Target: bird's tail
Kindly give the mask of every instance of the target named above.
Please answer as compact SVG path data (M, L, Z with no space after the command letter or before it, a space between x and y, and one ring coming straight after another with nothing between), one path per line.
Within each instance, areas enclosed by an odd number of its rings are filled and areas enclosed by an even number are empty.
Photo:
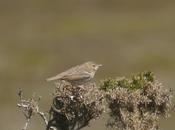
M47 78L46 81L48 82L56 80L58 80L58 77L54 76L54 77Z

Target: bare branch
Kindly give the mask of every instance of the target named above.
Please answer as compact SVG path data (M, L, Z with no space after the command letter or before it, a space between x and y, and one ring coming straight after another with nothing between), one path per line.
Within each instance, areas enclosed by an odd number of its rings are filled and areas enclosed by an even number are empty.
M27 130L27 128L30 122L30 118L29 120L28 118L25 124L25 125L22 130Z
M48 125L48 121L44 113L43 112L39 112L36 114L40 115L40 117L44 120L46 127Z
M44 113L40 111L39 112L39 107L38 103L40 100L40 96L36 101L35 98L35 94L33 94L32 98L28 100L23 99L22 94L23 96L23 91L20 89L18 93L18 94L20 98L20 103L17 103L17 106L21 109L23 113L26 118L26 122L24 128L21 130L27 130L27 128L29 124L30 121L34 115L38 114L43 120L46 126L48 125L48 121Z

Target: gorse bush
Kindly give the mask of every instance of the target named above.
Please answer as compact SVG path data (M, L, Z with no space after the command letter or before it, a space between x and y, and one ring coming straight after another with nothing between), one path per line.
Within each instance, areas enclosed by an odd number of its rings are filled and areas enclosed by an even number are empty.
M24 128L26 130L30 120L35 114L39 114L44 120L46 125L46 130L78 130L84 127L88 126L89 122L93 119L97 119L101 116L103 112L108 112L110 116L106 124L107 128L119 129L124 130L158 130L159 126L158 122L160 118L167 118L169 112L173 106L172 101L172 90L165 87L157 80L152 72L147 71L133 75L131 78L110 78L103 80L99 86L94 83L87 83L80 86L71 85L71 84L65 81L62 81L55 84L55 88L53 94L53 101L50 107L49 118L46 117L45 114L39 111L39 105L37 100L32 99L28 100L24 100L22 97L22 92L19 93L20 97L20 102L18 106L23 109L23 112L26 117L27 122ZM31 116L26 116L29 112Z
M155 79L155 77L152 72L145 72L134 75L131 79L124 78L114 79L107 79L103 81L100 88L106 92L106 97L108 105L110 109L110 118L107 123L107 126L110 127L125 130L158 130L159 128L158 122L160 117L164 117L164 118L168 117L168 113L172 106L172 99L171 101L172 94L172 90L166 88L160 83Z
M62 84L57 84L56 87L54 94L53 102L52 106L50 110L50 116L52 117L48 124L47 128L48 130L52 126L56 127L57 129L66 130L71 130L80 129L88 125L90 120L95 119L97 119L102 113L104 109L103 106L103 101L104 97L102 93L99 91L97 86L93 83L89 83L83 86L83 89L82 87L74 86L68 83L64 82L60 83Z

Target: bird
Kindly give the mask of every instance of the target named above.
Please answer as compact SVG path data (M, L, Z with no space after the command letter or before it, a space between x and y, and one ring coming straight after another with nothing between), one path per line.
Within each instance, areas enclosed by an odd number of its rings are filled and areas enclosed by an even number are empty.
M50 81L66 81L72 84L80 85L85 83L89 81L94 78L96 72L102 64L98 64L92 61L87 61L89 62L86 62L80 65L78 65L69 69L68 70L58 74L55 76L51 77L45 80L49 82Z

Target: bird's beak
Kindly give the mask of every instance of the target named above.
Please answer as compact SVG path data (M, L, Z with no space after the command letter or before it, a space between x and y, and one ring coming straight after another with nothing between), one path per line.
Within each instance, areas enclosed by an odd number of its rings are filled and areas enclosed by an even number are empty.
M103 64L98 64L98 67L101 67L102 65Z

